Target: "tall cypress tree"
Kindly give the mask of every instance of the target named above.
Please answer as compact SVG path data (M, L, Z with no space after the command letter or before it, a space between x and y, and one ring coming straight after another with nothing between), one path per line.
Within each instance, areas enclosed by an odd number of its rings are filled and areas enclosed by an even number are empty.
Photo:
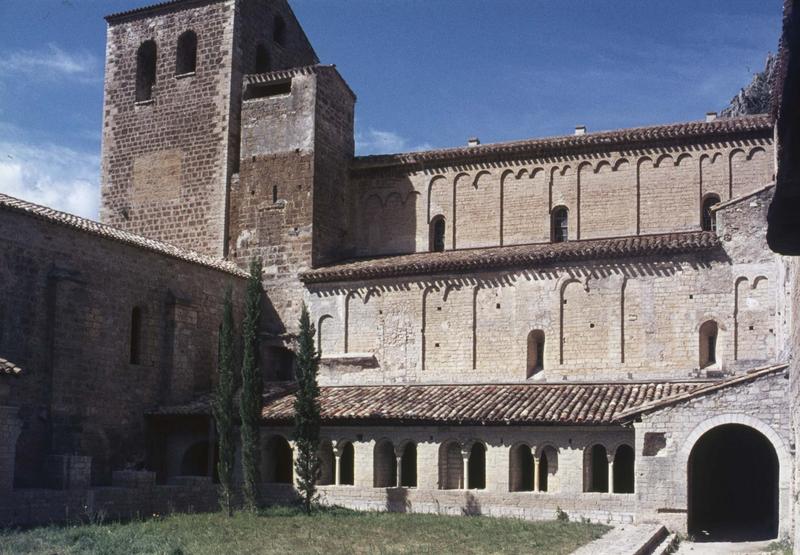
M231 287L227 287L225 292L223 310L223 317L220 331L217 384L214 393L212 408L216 426L219 453L218 472L220 484L220 500L222 509L226 511L228 516L232 516L232 481L235 451L233 418L234 412L233 342L233 316Z
M257 509L260 457L260 420L262 407L263 381L258 359L259 347L259 327L262 289L261 280L262 266L261 261L253 259L250 265L250 274L246 292L245 315L242 329L244 346L242 366L242 384L240 400L241 433L244 501L246 508L253 510Z
M304 504L305 512L309 514L316 496L316 486L320 470L319 450L320 436L320 408L319 397L320 393L317 381L319 358L314 342L315 328L310 319L307 307L303 304L300 322L300 334L298 340L297 365L297 376L298 388L294 404L295 434L295 441L297 449L297 460L295 465L298 485Z

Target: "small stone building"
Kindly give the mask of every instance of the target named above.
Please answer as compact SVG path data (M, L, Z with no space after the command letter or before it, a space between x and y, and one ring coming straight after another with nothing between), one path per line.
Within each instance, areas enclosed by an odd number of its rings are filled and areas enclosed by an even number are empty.
M261 358L265 376L262 475L265 501L293 498L292 383L297 322L303 301L310 307L321 353L323 502L364 509L553 518L558 510L600 522L664 522L674 530L720 538L769 538L793 535L797 487L789 361L796 321L785 261L766 245L767 211L776 189L775 116L746 116L592 133L580 128L565 136L378 156L354 156L354 94L334 65L322 65L285 0L174 0L108 17L100 224L0 196L0 353L24 370L0 372L0 488L14 489L0 500L0 519L45 485L44 504L62 503L57 492L122 485L154 499L214 490L214 429L209 407L224 289L231 286L240 312L246 266L254 256L264 261Z

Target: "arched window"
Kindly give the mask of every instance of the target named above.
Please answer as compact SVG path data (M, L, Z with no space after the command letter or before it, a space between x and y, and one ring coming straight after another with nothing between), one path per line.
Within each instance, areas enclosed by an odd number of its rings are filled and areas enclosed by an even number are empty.
M157 51L156 43L151 39L141 44L137 52L136 87L136 102L149 101L152 97L152 90L156 80L156 73Z
M468 472L467 489L485 489L486 485L486 448L481 442L475 442L471 448L468 463Z
M463 462L460 445L454 441L450 441L440 445L439 452L439 489L458 489L463 487Z
M534 330L529 333L527 341L527 377L529 378L544 368L544 361L545 336L543 330Z
M431 221L430 228L429 250L433 252L444 252L445 248L445 232L446 228L444 216L439 215L434 217Z
M262 476L266 482L291 484L293 481L293 454L292 449L288 441L282 436L276 435L271 437L265 446L265 456L262 463L264 468Z
M699 362L700 368L704 368L716 364L718 357L717 349L718 325L715 321L709 320L702 324L699 331Z
M194 444L187 449L182 458L180 474L183 476L209 476L208 469L209 441L201 441Z
M178 39L176 57L176 74L179 75L195 72L197 61L197 36L193 31L189 30L181 34Z
M408 442L403 449L401 461L400 476L401 482L399 485L403 487L417 487L417 449L416 444L412 442Z
M584 462L585 466L585 484L584 491L591 492L608 492L608 461L606 448L602 445L593 445L585 454Z
M275 15L273 22L273 38L274 42L281 46L284 46L286 41L286 25L284 19L279 15Z
M373 459L373 486L379 488L396 487L397 463L393 444L388 440L381 440L375 445Z
M704 199L702 205L701 227L703 231L716 231L716 216L712 210L712 207L720 202L720 198L715 194L709 194Z
M320 443L319 453L318 453L320 464L319 485L330 485L335 483L335 459L332 444L329 440L322 440Z
M138 365L142 363L142 310L138 307L133 307L131 314L130 341L130 363L133 364Z
M552 227L551 236L553 242L563 242L568 241L568 209L564 206L553 208L552 215Z
M271 370L267 375L274 381L290 381L294 379L295 353L287 348L276 346L271 346L266 348L266 356L267 358L265 366Z
M617 448L614 459L613 474L613 489L615 493L634 493L634 451L632 447L628 445L622 445Z
M523 491L533 491L534 481L534 465L532 453L530 447L526 445L518 445L511 448L510 456L510 491L514 492Z
M254 67L254 74L270 72L271 68L270 57L269 52L266 46L262 44L257 44Z
M340 485L354 485L354 448L351 442L347 442L341 449L341 453L339 461L340 467Z

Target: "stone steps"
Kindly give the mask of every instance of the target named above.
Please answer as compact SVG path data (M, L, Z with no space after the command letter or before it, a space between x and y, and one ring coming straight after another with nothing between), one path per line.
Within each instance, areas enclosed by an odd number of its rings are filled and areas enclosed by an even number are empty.
M625 525L616 527L600 538L576 550L572 555L651 555L655 553L665 553L668 546L665 542L670 536L666 528L659 524L642 524L638 525Z

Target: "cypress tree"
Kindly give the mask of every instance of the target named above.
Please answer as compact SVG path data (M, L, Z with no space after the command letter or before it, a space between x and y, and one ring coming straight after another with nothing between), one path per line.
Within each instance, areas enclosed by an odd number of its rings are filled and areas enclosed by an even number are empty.
M298 388L294 404L295 440L297 451L296 471L298 485L303 501L306 513L310 514L316 495L316 486L320 470L319 450L320 436L320 408L319 397L320 393L317 381L319 358L314 342L315 328L310 319L307 307L303 304L300 322L300 332L298 340L297 365L297 382Z
M250 275L247 286L244 321L242 328L244 348L242 366L242 385L240 398L241 442L243 477L243 489L245 505L249 510L257 509L260 459L260 421L262 405L263 381L258 359L259 347L259 335L260 307L262 291L261 280L262 266L261 261L253 259L250 265Z
M220 501L223 510L227 512L228 516L232 516L232 481L235 449L234 440L234 426L233 422L234 408L233 346L233 316L231 287L228 287L225 292L223 310L223 317L220 331L217 384L214 393L212 408L216 426L219 458L218 467L218 473L220 484Z

